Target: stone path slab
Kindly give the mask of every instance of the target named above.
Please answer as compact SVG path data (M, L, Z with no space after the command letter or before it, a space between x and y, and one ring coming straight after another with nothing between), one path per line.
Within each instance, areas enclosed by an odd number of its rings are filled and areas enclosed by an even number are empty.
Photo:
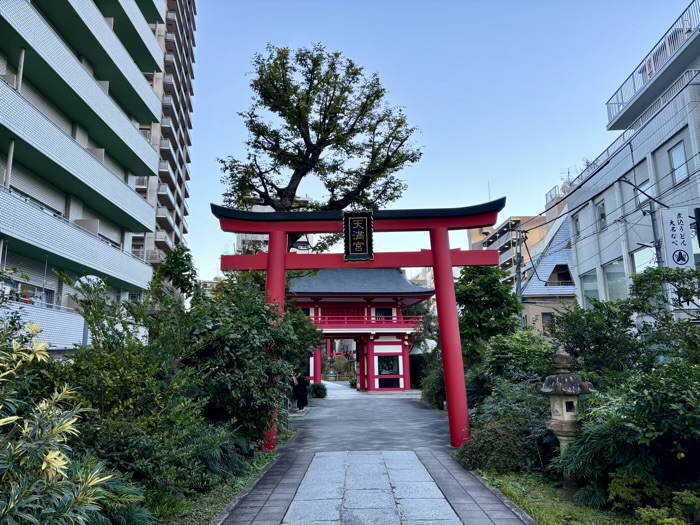
M445 415L424 406L414 393L404 395L359 393L341 385L327 383L329 394L327 399L314 401L314 411L292 423L298 430L297 436L280 450L280 457L250 491L233 508L222 522L226 525L535 525L532 521L511 503L491 490L458 464L449 445L449 432Z

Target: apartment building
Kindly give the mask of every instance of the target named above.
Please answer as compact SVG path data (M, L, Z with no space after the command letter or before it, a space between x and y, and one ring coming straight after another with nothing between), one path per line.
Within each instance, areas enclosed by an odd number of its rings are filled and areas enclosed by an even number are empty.
M147 72L145 76L162 102L162 119L150 125L142 125L141 129L160 154L157 177L137 177L135 183L136 190L156 209L156 223L154 231L142 232L133 237L132 250L134 254L155 266L159 266L176 245L185 244L185 236L188 232L190 163L191 131L192 127L194 66L195 58L196 5L195 0L169 0L155 4L166 3L164 17L159 16L158 11L151 9L144 13L163 52L164 67L159 71ZM153 5L155 0L143 0L142 4Z
M495 228L482 242L483 249L499 250L499 267L507 272L508 276L502 281L506 284L515 286L516 280L516 272L517 232L522 229L528 229L527 239L530 246L537 243L547 234L547 218L543 216L511 216ZM526 264L530 259L524 247L522 251L523 263Z
M670 208L685 216L689 225L695 207L700 206L699 176L700 150L700 2L695 0L670 27L614 93L607 103L607 129L621 132L618 136L572 183L568 198L578 299L586 307L590 298L608 300L627 298L631 276L653 265L664 265L665 261L656 259L656 247L664 248L661 232L652 223L655 218L659 227L661 209ZM698 253L697 239L693 239L694 253Z
M172 237L173 245L186 233L185 209L188 150L180 147L181 139L187 144L191 104L187 98L177 111L187 125L172 124L163 143L165 109L168 75L187 76L177 95L191 94L191 45L175 57L171 34L194 45L194 2L183 0L0 0L0 268L21 270L2 282L3 290L18 295L25 319L38 322L44 330L43 339L54 348L68 348L82 340L83 320L73 310L71 282L86 274L104 278L114 298L137 297L153 277L145 240L159 237L161 204L172 195L176 207L180 187L180 216L174 215ZM165 143L181 164L169 163L178 182L169 196L158 183L168 172L161 162ZM146 181L148 190L140 193L136 186ZM55 273L67 274L69 282L64 284Z

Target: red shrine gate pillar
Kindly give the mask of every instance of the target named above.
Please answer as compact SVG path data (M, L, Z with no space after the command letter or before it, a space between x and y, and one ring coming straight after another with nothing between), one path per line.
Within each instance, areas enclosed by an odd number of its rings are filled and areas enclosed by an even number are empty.
M286 265L287 243L287 233L282 231L274 231L269 233L269 242L266 281L266 298L268 303L274 304L278 305L279 311L283 312L286 289ZM265 442L260 449L267 451L276 450L276 440L278 415L276 411L265 436Z
M451 443L452 447L458 447L465 443L470 437L470 427L464 368L456 304L456 296L453 275L448 230L444 228L436 228L430 230L431 247L434 255L433 264L438 319L442 348Z
M322 352L320 348L315 350L313 359L314 359L313 381L316 385L322 383Z

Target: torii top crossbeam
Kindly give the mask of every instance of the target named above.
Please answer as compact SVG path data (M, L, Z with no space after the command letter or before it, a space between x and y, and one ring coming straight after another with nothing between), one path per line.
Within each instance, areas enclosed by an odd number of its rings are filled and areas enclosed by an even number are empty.
M345 261L342 254L300 254L287 252L288 234L327 233L343 233L343 211L302 212L248 212L212 205L212 212L219 219L222 230L238 233L269 234L268 252L251 255L222 256L221 270L267 270L266 290L269 302L283 304L285 296L286 271L295 269L364 268L433 267L444 366L451 442L454 447L460 447L470 436L467 398L452 266L490 266L499 264L499 253L494 250L478 250L472 251L450 250L448 230L468 229L496 225L497 215L505 206L505 198L474 206L458 208L411 210L378 210L373 213L373 230L379 232L429 231L432 249L418 252L376 253L373 261L351 262Z

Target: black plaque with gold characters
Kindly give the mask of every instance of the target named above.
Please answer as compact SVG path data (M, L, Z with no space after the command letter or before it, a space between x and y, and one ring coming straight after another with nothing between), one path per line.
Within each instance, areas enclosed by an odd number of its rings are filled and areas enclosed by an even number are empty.
M371 211L361 212L343 212L344 228L345 246L344 261L366 261L374 259L373 250L373 215Z

